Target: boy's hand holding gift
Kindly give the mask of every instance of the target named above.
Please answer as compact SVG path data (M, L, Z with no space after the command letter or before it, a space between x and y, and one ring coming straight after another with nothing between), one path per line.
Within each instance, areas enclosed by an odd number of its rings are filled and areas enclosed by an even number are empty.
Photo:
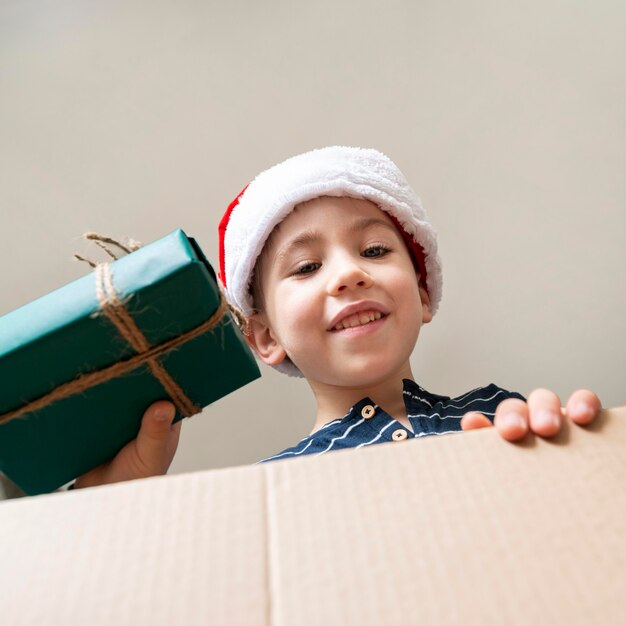
M527 402L513 398L505 400L498 405L493 423L485 416L477 411L469 412L462 418L461 425L463 430L471 430L484 427L495 426L500 435L508 441L517 441L523 438L529 430L542 437L551 437L557 434L560 430L563 418L567 418L576 424L583 425L590 423L597 415L601 408L601 402L596 394L588 390L578 390L572 393L565 408L561 407L560 399L554 392L539 388L530 393Z
M136 438L129 442L112 460L97 467L78 478L74 484L75 489L165 474L173 460L178 444L182 421L172 424L175 414L175 408L172 402L164 401L159 401L152 404L146 411L142 419L140 430Z

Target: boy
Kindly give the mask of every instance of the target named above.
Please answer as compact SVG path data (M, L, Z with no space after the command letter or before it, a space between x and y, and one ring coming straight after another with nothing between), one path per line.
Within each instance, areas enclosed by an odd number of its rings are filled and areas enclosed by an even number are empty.
M316 399L317 410L312 432L295 446L263 460L267 461L435 434L495 425L501 436L510 441L519 440L530 430L541 436L554 436L560 429L563 415L580 425L591 422L601 407L598 397L587 389L573 392L564 411L556 394L544 389L533 390L526 403L521 395L490 385L453 399L427 392L413 381L409 358L423 324L430 322L439 305L442 279L435 234L417 197L395 164L378 151L334 146L298 155L260 174L230 205L220 224L220 276L231 302L247 316L247 339L261 361L287 374L306 377ZM76 480L76 488L165 473L175 453L181 424L171 425L175 409L169 401L158 401L146 410L139 435L113 459Z

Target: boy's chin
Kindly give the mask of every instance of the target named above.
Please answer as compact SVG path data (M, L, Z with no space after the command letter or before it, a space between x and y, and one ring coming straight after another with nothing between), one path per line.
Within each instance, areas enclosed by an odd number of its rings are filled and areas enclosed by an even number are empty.
M383 383L387 381L395 376L401 379L403 369L401 365L397 363L391 364L382 364L379 362L354 364L349 367L344 367L338 368L330 366L319 372L305 377L311 381L316 380L324 384L335 387L356 388L374 386Z

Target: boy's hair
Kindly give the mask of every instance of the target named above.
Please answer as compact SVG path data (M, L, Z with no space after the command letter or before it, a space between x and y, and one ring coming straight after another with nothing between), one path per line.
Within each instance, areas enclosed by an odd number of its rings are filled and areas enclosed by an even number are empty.
M219 275L231 302L247 316L253 314L255 305L263 307L260 283L260 269L257 262L273 230L296 206L314 198L325 196L347 196L371 201L388 214L405 239L429 296L432 315L436 312L441 298L442 276L441 264L437 251L436 233L432 227L418 197L395 164L383 154L375 150L336 146L311 151L291 158L261 173L231 202L219 225L220 270ZM299 370L291 363L283 362L275 368L290 375L301 376Z

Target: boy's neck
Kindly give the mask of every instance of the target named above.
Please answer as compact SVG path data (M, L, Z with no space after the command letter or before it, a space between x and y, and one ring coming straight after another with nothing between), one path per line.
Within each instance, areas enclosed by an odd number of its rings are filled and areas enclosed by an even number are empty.
M343 387L328 385L323 383L308 381L316 398L317 409L316 420L311 435L329 422L342 417L347 414L350 408L365 397L369 398L388 413L392 417L404 423L408 422L403 393L403 378L414 379L408 360L402 368L386 378L377 381L373 384L355 387Z

